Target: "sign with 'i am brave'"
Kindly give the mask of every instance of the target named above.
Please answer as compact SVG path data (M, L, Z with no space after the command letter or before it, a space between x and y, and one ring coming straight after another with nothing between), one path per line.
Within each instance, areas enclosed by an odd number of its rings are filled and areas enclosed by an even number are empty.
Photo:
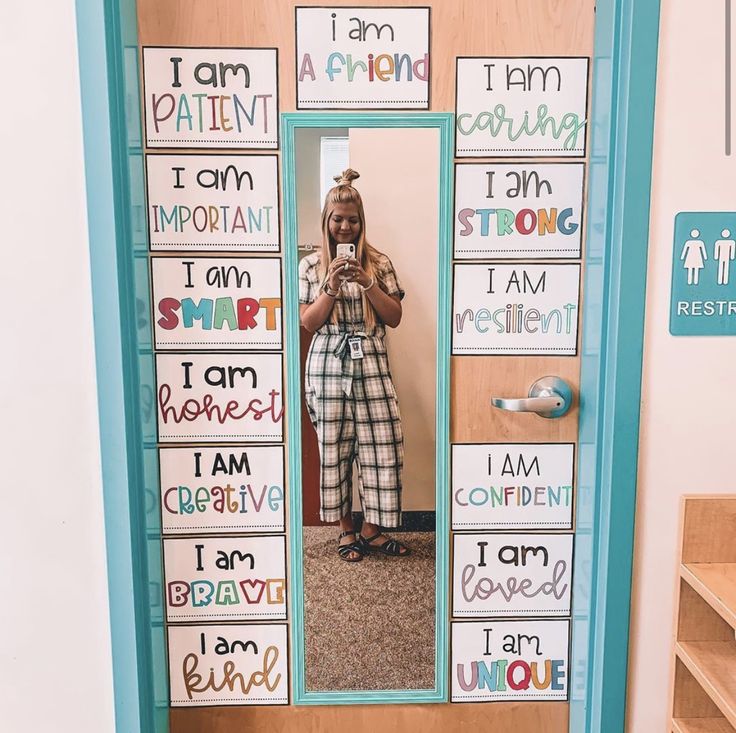
M151 250L192 250L215 249L225 252L278 252L280 245L280 226L277 159L275 155L213 155L187 154L146 154L149 238Z
M452 341L452 353L458 355L533 354L575 355L577 351L580 264L478 264L460 263L454 265Z
M588 58L516 57L458 57L456 64L456 156L461 157L550 157L584 156L586 147Z
M452 624L452 653L451 702L482 702L524 700L568 700L569 620L526 620L510 621L488 620L480 622L456 622Z
M242 705L288 705L288 657L287 636L288 628L286 624L231 624L233 625L168 626L168 644L170 700L172 707Z
M214 348L246 350L280 349L282 345L282 311L280 258L175 258L162 256L151 258L155 320L155 347L160 350L185 348L199 350Z
M163 539L167 621L185 621L193 619L212 620L286 619L286 589L285 536L194 539Z
M284 446L258 446L236 447L217 446L204 448L164 448L159 451L162 527L163 534L188 534L204 532L273 532L284 531Z
M453 538L453 617L483 617L487 616L518 617L535 615L542 616L566 616L570 614L573 543L573 534L455 534Z
M143 47L144 104L146 137L148 147L187 148L278 148L277 50L273 48L217 48Z
M452 528L457 531L485 529L568 529L572 527L574 445L570 443L554 444L456 444L452 446Z
M158 435L160 442L199 442L220 443L224 441L281 442L283 433L283 366L281 354L171 354L161 353L156 355Z
M403 8L373 7L296 7L297 109L327 109L331 108L354 109L429 109L430 70L429 23L430 11L428 7Z
M579 258L581 252L584 163L511 164L465 163L456 165L455 188L455 220L454 243L456 259L559 258Z

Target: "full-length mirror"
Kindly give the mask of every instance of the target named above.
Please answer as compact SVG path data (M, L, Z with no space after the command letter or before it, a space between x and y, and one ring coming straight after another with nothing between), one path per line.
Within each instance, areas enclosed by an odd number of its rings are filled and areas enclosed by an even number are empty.
M294 133L294 161L298 296L300 334L301 490L301 570L303 601L304 688L305 692L435 690L437 665L436 518L437 502L438 268L450 266L440 260L440 128L375 128L371 127L298 127Z

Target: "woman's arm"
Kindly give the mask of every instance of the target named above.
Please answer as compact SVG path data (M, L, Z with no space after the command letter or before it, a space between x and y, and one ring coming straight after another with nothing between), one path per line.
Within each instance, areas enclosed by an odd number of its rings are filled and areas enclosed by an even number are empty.
M400 324L403 312L402 306L398 296L394 296L386 294L375 281L372 286L365 291L368 298L381 320L388 326L394 328ZM357 281L364 286L369 285L370 281L366 276L365 282Z
M307 331L315 333L329 318L335 303L336 296L331 296L321 289L319 296L309 304L300 303L300 323ZM340 283L339 276L345 265L345 258L334 258L330 264L327 275L327 282L332 292L339 293Z

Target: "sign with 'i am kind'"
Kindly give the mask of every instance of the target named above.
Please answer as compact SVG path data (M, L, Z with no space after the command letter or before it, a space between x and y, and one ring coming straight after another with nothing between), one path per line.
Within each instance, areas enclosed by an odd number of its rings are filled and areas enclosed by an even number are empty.
M458 57L456 64L456 156L461 157L500 157L575 156L585 156L588 71L588 59L576 57L559 58L545 57Z
M451 702L483 702L521 700L566 700L568 695L569 620L528 620L510 621L488 620L480 622L456 622L452 624Z
M194 619L217 620L286 619L286 589L285 536L194 539L163 539L167 616L167 621L184 621Z
M452 446L452 529L458 531L476 529L568 529L572 527L574 445L570 443L554 444L456 444Z
M281 442L283 434L283 363L281 354L172 354L160 353L156 355L158 436L160 442L198 442L219 443L225 441Z
M203 532L271 532L284 531L284 446L258 446L236 447L217 446L204 448L162 448L159 452L162 528L164 534L187 534Z
M286 624L232 624L234 625L168 626L168 647L170 690L170 704L174 707L225 705L288 705L288 653Z
M278 148L278 115L277 50L273 48L217 48L143 47L144 104L146 137L148 147L192 148Z
M282 345L282 311L280 258L175 258L165 257L151 257L155 322L155 343L157 349L176 349L184 347L196 350L216 348L229 349L280 349Z
M454 246L456 259L499 259L533 257L556 258L579 258L581 252L584 163L511 164L465 163L456 165Z
M428 109L430 84L429 37L430 8L426 7L404 8L370 7L296 7L296 45L297 109L359 108Z
M577 351L580 264L472 264L460 263L453 266L453 289L452 353L457 355L538 354L574 355Z
M150 250L154 251L174 248L180 250L216 249L223 252L240 251L277 252L280 246L280 226L277 159L276 155L147 154L146 161Z
M573 543L573 534L455 534L453 538L453 617L477 617L494 616L507 617L532 616L566 616L570 614Z

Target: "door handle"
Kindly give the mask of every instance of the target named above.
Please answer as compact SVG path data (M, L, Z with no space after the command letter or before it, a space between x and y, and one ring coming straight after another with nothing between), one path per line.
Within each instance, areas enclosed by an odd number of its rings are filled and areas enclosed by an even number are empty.
M513 398L491 397L491 403L494 407L514 412L533 412L543 418L557 418L566 414L572 405L573 397L571 388L564 380L556 376L546 376L534 382L530 387L528 397L524 398Z

